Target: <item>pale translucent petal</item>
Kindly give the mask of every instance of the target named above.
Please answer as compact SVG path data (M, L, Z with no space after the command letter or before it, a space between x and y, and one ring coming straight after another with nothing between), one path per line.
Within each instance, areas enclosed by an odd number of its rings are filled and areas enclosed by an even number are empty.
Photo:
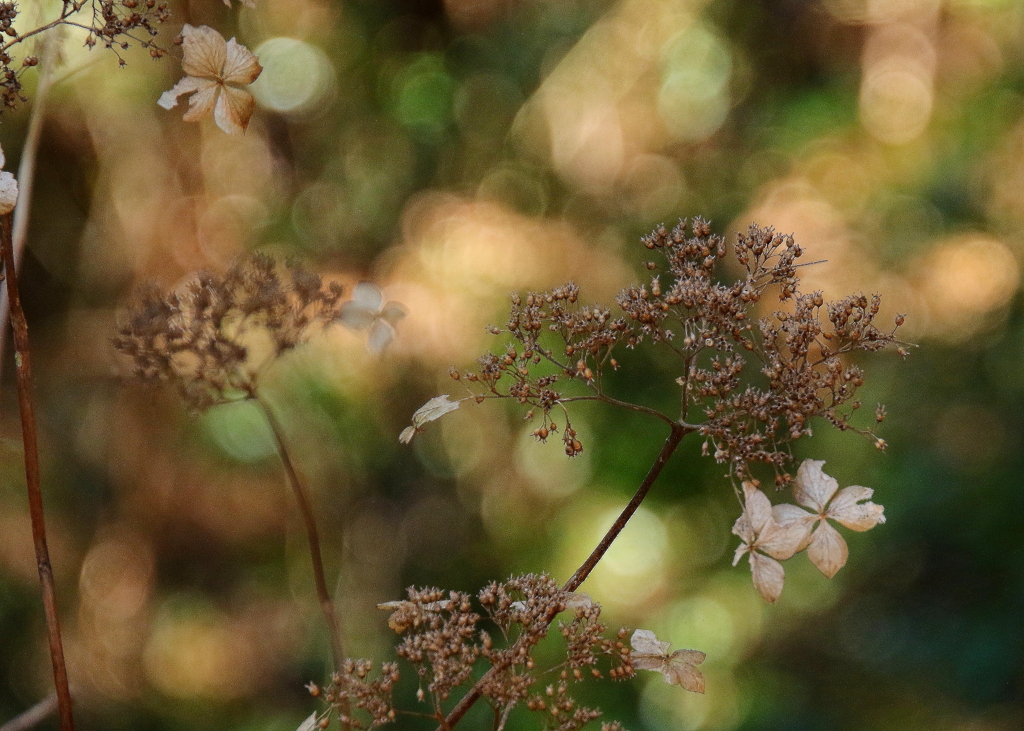
M221 77L225 83L239 85L250 84L257 79L263 69L255 55L246 47L238 43L233 37L226 43L226 56Z
M437 419L446 414L459 408L461 401L450 401L449 395L441 395L431 399L413 414L412 418L413 426L420 429L424 424Z
M743 487L745 495L745 512L755 533L760 533L765 524L771 520L771 504L767 496L750 482L744 482Z
M0 215L4 215L9 213L14 210L18 199L18 188L17 181L11 173L7 172L0 172Z
M744 542L749 544L754 542L756 535L745 512L738 517L733 526L731 532L735 535L739 536Z
M355 330L362 330L371 326L377 318L377 311L366 307L354 300L351 300L344 303L340 310L338 318L345 326Z
M821 521L812 538L807 550L809 559L826 577L831 578L844 566L848 558L848 548L846 542L838 532L825 521Z
M585 593L579 592L569 592L565 598L566 610L574 610L578 608L589 608L595 605L595 603L590 596Z
M247 91L224 86L217 102L214 118L218 126L225 132L229 134L241 134L245 132L255 107L254 97Z
M393 340L396 332L392 326L382 319L376 319L370 329L367 342L369 350L376 355L380 355Z
M300 724L296 731L313 731L317 726L318 721L316 712L314 712Z
M809 543L814 525L820 519L817 515L810 513L799 507L791 504L779 504L772 508L773 519L779 526L788 527L792 524L796 524L802 527L803 535L796 548L796 552L802 551Z
M211 116L217 102L220 86L214 82L206 82L208 86L200 89L189 98L189 108L183 116L183 121L196 122Z
M419 430L413 426L409 426L402 430L400 434L399 439L400 443L407 444L411 442L415 435Z
M363 281L359 281L353 289L351 302L372 312L376 315L380 313L383 300L383 294L380 288L371 282Z
M825 507L838 489L838 481L823 472L822 467L825 463L824 461L807 459L800 466L794 484L794 493L796 502L820 514L825 512Z
M881 523L885 523L884 507L871 502L859 503L871 497L874 491L869 488L858 486L850 486L840 491L832 502L827 513L827 517L832 518L846 527L858 531L866 531Z
M163 93L157 101L158 105L165 109L170 109L177 105L178 99L181 95L188 94L205 89L218 87L216 82L191 76L187 76L182 79L170 90Z
M746 543L741 543L736 549L734 554L734 558L732 564L735 567L743 556L745 554L751 550L749 545Z
M399 302L393 301L389 301L383 307L380 312L380 317L393 326L397 324L399 321L407 316L408 312L407 308Z
M771 603L775 602L781 594L784 583L784 570L781 564L773 559L755 552L750 552L750 562L754 586L765 600Z
M0 168L2 168L5 164L5 156L1 146L0 148Z
M667 654L671 643L659 641L653 631L642 629L636 629L631 637L630 644L635 653L631 656L635 659L639 655L652 655L664 658Z
M209 27L204 25L196 27L186 24L182 30L183 44L183 58L182 67L187 75L192 76L218 80L222 78L222 74L227 54L227 43L221 34Z

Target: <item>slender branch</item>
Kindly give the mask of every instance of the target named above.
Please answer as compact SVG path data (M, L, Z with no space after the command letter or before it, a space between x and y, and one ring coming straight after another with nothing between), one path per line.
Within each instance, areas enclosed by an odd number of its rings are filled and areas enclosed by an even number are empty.
M691 426L673 422L672 429L662 448L637 491L590 555L563 587L563 591L574 591L585 581L643 501L670 457L674 453L683 437L696 429ZM469 710L482 696L481 688L506 668L504 665L494 664L459 701L453 709L439 726L437 731L446 731L454 727ZM546 619L548 625L554 619L556 612L550 612ZM514 648L518 646L524 635L515 642ZM512 652L510 657L517 654Z
M62 731L73 731L72 703L69 688L57 609L53 573L47 546L41 486L36 425L32 401L32 383L27 322L20 301L12 244L11 215L7 214L0 217L0 243L6 276L10 318L14 337L19 403L24 449L25 470L33 538L46 618L49 649Z
M333 601L327 586L320 545L319 533L307 491L303 485L292 462L286 445L283 438L283 429L269 405L253 392L252 397L262 410L272 430L285 471L287 480L295 495L306 530L309 544L315 584L321 610L329 632L332 650L334 669L339 673L345 657L339 623ZM350 710L347 697L342 695L342 727L347 731L350 727Z

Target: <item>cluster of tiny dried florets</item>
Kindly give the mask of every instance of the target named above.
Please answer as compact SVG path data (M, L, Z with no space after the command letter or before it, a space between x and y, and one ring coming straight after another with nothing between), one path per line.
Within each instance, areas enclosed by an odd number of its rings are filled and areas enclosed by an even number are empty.
M864 377L861 370L843 359L855 350L876 351L894 343L901 316L887 333L873 324L881 303L878 296L855 295L827 303L820 293L800 294L796 262L803 252L791 236L753 225L729 248L702 218L694 218L689 235L684 220L670 231L662 226L641 240L645 248L662 252L666 265L646 264L649 270L665 269L647 284L625 288L616 299L623 316L614 316L607 307L579 305L579 288L571 283L548 292L513 295L510 318L505 328L490 328L493 333L507 332L513 339L502 354L485 354L475 372L450 371L454 379L484 386L483 398L512 398L529 408L528 419L540 411L543 421L533 434L542 441L559 429L549 412L558 407L567 424L561 434L570 457L583 449L568 420L565 404L580 400L602 400L648 412L705 436L705 450L740 476L749 477L752 463L770 464L780 484L788 481L789 443L809 433L810 418L820 416L842 430L851 429L849 418L861 405L854 396ZM682 388L680 414L675 418L645 407L615 401L603 390L602 375L606 367L617 368L616 347L634 348L646 341L665 347L682 360L676 381ZM763 300L770 291L789 307L762 317ZM725 261L738 263L743 274L727 283L721 280ZM564 389L572 382L584 388L568 392Z
M403 637L396 654L416 668L421 683L416 698L424 703L429 693L433 718L445 719L442 702L448 700L455 689L468 684L478 659L491 666L474 687L495 708L496 728L501 729L513 709L520 704L544 715L547 727L572 731L601 715L599 711L579 707L569 694L570 684L588 677L603 677L596 664L602 658L611 660L610 677L618 679L634 675L625 629L612 638L604 637L606 628L600 621L600 606L587 597L562 590L549 576L532 574L492 583L480 591L475 604L469 595L432 588L409 588L407 599L378 605L391 613L388 626ZM385 664L381 679L369 684L365 679L372 669L367 661L348 661L326 689L310 684L312 695L323 698L341 715L344 697L370 715L369 728L395 719L396 712L391 704L391 688L398 677L397 666ZM553 684L537 691L538 678L531 652L545 638L557 614L571 610L574 618L558 626L566 643L566 654ZM504 637L500 647L488 632L478 627L483 615L473 609L476 603ZM349 723L360 729L356 719L349 718Z
M158 33L156 25L167 21L170 16L169 3L155 0L64 0L58 17L40 27L68 25L89 30L85 45L91 48L98 43L111 50L118 56L120 66L127 64L120 52L129 48L133 42L149 50L151 58L159 58L166 53L154 40ZM22 93L21 73L27 68L35 66L40 62L36 56L25 56L18 65L7 50L24 39L35 35L37 31L25 31L21 34L12 26L19 13L18 3L11 1L0 2L0 33L11 39L0 43L0 97L5 108L12 108L28 100ZM91 18L85 19L77 15L87 7Z
M397 663L383 663L379 677L374 680L366 680L373 670L373 662L363 659L357 660L345 659L340 672L333 673L330 685L323 689L311 682L306 686L313 697L322 698L341 719L343 724L352 729L372 728L395 720L396 714L391 702L393 687L399 677ZM370 719L365 723L350 713L353 706L364 711ZM326 714L315 725L325 730L330 724L330 715Z
M275 358L311 337L317 329L340 318L343 288L336 282L325 287L320 276L293 265L279 266L270 256L254 255L236 264L222 277L203 272L181 291L163 294L154 288L144 293L141 302L119 326L114 346L132 359L135 377L151 382L168 381L176 384L189 406L199 411L217 404L255 395L259 370L268 355L257 351L266 350Z

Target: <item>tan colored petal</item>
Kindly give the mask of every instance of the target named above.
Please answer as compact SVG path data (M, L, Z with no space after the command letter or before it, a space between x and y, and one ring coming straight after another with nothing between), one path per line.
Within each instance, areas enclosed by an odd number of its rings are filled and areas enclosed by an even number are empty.
M0 172L0 215L5 215L13 211L17 203L18 197L18 185L16 180L12 174L8 172Z
M767 523L758 538L754 547L776 559L783 560L790 558L797 552L807 545L811 528L814 520L818 520L817 516L810 516L811 522L800 520L791 521L785 524L778 524L773 521Z
M784 569L778 561L755 552L750 552L750 560L753 582L758 591L765 600L771 603L775 602L781 594L784 583Z
M250 84L258 78L263 69L255 55L246 47L236 42L233 37L226 43L226 58L224 62L221 77L225 83L237 85L245 85Z
M810 541L812 531L816 522L820 520L819 516L808 512L802 508L791 504L780 504L772 507L773 519L778 525L788 527L794 524L798 526L803 535L797 546L795 553L804 550Z
M846 527L861 532L868 530L881 523L885 523L884 507L871 502L861 503L860 501L869 499L874 494L872 489L860 486L850 486L840 491L832 501L827 512L827 517L835 520Z
M831 578L847 563L849 553L847 544L841 535L829 524L825 521L821 521L812 538L807 550L809 559L826 577Z
M245 132L255 107L255 101L252 95L246 91L225 86L217 102L214 117L217 124L223 131L229 134L240 134Z
M794 484L794 494L796 502L820 514L824 513L826 505L838 489L838 481L823 472L822 467L825 461L806 459L800 466Z
M197 122L210 117L213 113L218 100L221 87L215 82L205 82L209 85L199 90L189 98L189 108L183 116L183 121L193 122Z
M157 101L158 105L165 109L171 109L177 105L179 96L190 94L207 89L217 89L217 82L191 76L186 76L179 81L172 89L163 93Z
M183 44L183 58L182 67L186 75L216 80L221 80L227 54L227 43L221 34L209 27L204 25L196 27L186 24L182 30Z
M695 666L701 664L706 658L705 653L694 650L678 650L672 654L667 663L667 668L663 672L668 683L678 685L687 690L703 694L705 690L705 682L702 674Z

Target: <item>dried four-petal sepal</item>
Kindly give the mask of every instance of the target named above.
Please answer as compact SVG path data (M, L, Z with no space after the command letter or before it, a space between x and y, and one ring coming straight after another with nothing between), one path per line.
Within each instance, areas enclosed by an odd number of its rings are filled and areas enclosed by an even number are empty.
M852 530L865 531L885 522L883 506L867 501L874 493L869 487L851 486L839 490L837 481L823 471L824 461L807 459L801 464L793 484L794 497L797 503L810 511L786 504L775 506L773 513L776 522L791 529L803 532L805 536L800 548L806 548L810 561L826 576L831 578L846 564L849 554L848 546L840 533L827 522L833 520Z
M241 260L221 276L202 272L178 291L163 294L153 286L143 290L139 304L122 318L113 345L131 359L135 377L148 382L167 381L176 385L190 407L201 411L213 405L250 396L255 392L259 372L268 357L281 356L336 320L344 291L336 282L325 287L319 277L293 265L280 266L270 257L257 254ZM269 355L252 346L269 342Z
M695 667L705 661L706 655L702 651L682 649L670 653L670 643L658 640L655 634L649 630L637 629L631 637L632 652L630 657L632 666L637 669L655 671L662 674L666 683L677 685L692 692L705 693L705 683L702 673Z
M255 107L255 99L246 87L257 79L263 69L255 55L233 38L227 40L215 30L205 25L196 27L187 24L182 28L183 68L186 74L172 89L162 94L157 103L165 109L174 108L180 96L189 96L189 108L183 116L184 121L198 121L212 116L219 127L228 134L239 134L245 131Z

